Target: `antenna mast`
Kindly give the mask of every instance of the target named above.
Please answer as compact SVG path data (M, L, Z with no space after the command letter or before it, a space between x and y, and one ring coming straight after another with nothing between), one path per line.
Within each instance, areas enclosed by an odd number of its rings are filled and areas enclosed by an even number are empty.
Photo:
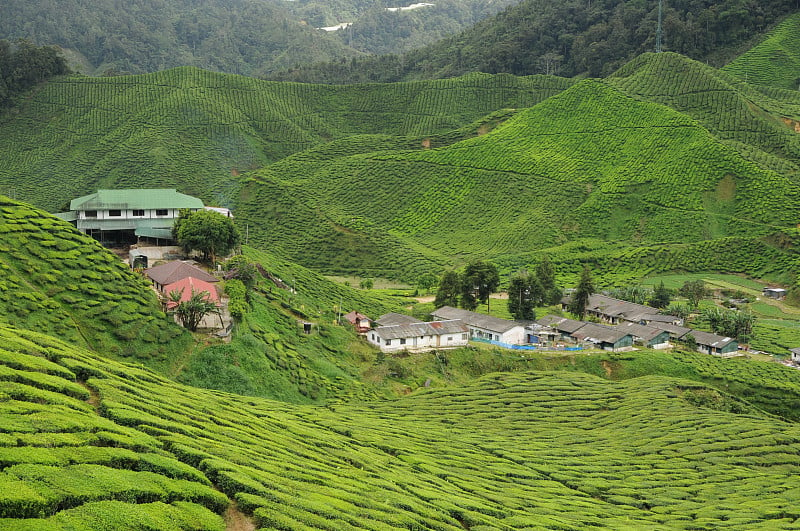
M658 22L656 36L655 53L662 53L662 0L659 0L658 5Z

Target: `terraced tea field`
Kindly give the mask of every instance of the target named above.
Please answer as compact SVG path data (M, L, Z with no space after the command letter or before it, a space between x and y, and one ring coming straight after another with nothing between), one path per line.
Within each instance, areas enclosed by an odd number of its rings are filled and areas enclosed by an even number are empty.
M331 404L326 407L295 406L181 386L140 368L105 360L40 334L2 327L0 368L0 527L6 529L67 528L102 529L139 520L162 529L223 529L222 514L233 500L260 527L278 529L502 528L573 529L795 529L800 518L795 502L799 473L800 432L796 425L769 416L745 402L698 383L671 377L647 376L614 382L580 372L525 372L488 375L462 387L423 390L398 400ZM776 366L776 373L798 386L800 373ZM714 360L728 370L731 360ZM745 380L751 365L742 363Z
M182 329L166 318L154 294L142 277L135 274L114 255L103 248L94 240L80 233L68 224L32 207L0 196L0 320L21 327L48 333L75 344L86 346L98 352L117 357L133 357L157 363L165 361L169 355L187 348L189 336Z
M0 193L14 196L53 212L62 211L69 200L102 188L170 187L201 198L208 204L230 205L234 201L238 174L330 141L356 135L378 134L417 138L417 147L426 137L450 133L500 109L528 107L570 86L572 81L546 76L517 77L505 75L472 74L457 79L384 85L333 86L268 82L242 76L216 74L188 66L147 75L98 78L72 77L52 81L34 92L19 111L0 116L0 149L5 162L0 170Z

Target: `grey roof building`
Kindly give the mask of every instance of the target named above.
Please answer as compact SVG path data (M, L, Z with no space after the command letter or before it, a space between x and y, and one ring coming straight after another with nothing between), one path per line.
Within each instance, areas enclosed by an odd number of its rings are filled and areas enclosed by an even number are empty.
M493 341L510 344L523 344L525 340L525 322L513 321L448 306L444 306L433 311L432 316L437 319L448 320L459 319L469 326L470 334L473 339Z
M390 312L379 317L375 322L380 326L389 326L421 323L422 321L414 317L407 315L394 312Z

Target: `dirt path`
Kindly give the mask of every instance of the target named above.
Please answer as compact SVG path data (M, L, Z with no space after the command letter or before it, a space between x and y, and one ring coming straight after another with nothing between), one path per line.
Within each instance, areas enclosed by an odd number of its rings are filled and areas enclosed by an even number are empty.
M228 508L223 516L226 527L226 531L256 531L256 525L250 518L240 511L236 502L232 500Z

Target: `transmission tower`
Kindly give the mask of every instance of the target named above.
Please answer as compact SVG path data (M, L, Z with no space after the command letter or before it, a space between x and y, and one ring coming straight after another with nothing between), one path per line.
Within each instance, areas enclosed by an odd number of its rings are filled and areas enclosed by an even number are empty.
M659 0L658 5L658 21L656 35L655 53L662 53L662 0Z

